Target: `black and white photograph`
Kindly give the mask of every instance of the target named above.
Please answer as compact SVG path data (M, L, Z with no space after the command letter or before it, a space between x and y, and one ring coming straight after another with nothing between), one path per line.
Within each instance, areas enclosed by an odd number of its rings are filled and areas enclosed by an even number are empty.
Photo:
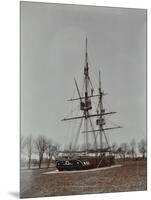
M147 93L147 9L82 5L76 5L53 3L32 2L20 1L20 8L20 198L27 198L89 194L137 191L147 191Z

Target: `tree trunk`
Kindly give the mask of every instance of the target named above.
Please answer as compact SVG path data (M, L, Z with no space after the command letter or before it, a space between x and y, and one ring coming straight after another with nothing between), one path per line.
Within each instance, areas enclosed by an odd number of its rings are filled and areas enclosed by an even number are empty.
M123 161L125 161L125 153L123 153Z
M48 160L47 168L49 168L51 159L49 157Z
M28 169L30 169L31 165L31 157L29 157L28 164Z
M41 168L42 160L43 160L43 156L40 156L39 161L39 170Z

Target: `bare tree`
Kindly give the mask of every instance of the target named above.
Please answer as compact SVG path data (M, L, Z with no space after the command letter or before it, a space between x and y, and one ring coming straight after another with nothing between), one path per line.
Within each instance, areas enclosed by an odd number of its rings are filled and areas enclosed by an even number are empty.
M47 166L49 169L50 164L53 154L53 147L52 142L53 141L49 140L47 142L46 154L48 158L48 162Z
M124 161L126 157L126 153L127 153L129 148L127 143L125 141L123 144L122 142L120 146L121 148L121 153L123 157Z
M60 147L61 147L59 143L55 143L57 144L53 145L53 155L55 159L58 157Z
M32 135L30 135L28 136L27 137L25 140L25 143L26 151L28 158L28 169L30 169L31 165L31 158L33 151L33 140Z
M130 153L132 157L133 161L134 160L136 152L136 143L135 139L132 139L130 143Z
M118 152L117 153L118 149L118 145L115 141L112 146L112 150L114 154L115 158L116 156Z
M35 146L38 152L39 156L39 168L41 168L41 166L43 159L44 154L47 148L47 141L45 137L44 136L40 136L36 139L35 144Z
M145 155L147 151L147 147L145 139L141 139L141 140L138 144L138 149L141 154L142 154L142 158L145 159Z

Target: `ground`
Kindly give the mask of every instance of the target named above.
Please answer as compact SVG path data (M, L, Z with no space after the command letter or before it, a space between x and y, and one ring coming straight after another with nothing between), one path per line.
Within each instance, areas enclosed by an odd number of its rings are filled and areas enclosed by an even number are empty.
M67 195L85 194L92 193L118 192L146 190L147 188L147 176L146 161L127 161L120 163L123 166L108 169L92 171L73 173L72 172L68 173L56 173L46 174L44 173L55 169L45 169L21 170L21 198L30 197L48 196Z

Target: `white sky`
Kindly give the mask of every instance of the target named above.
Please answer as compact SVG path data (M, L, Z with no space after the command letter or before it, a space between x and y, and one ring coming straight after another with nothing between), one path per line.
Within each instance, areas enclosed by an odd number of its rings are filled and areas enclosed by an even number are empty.
M80 6L39 3L21 2L21 132L25 135L32 133L33 136L44 135L62 144L66 143L72 135L67 129L68 124L60 121L69 111L70 105L66 100L72 97L75 87L73 78L76 77L79 86L83 78L84 53L85 45L85 37L88 36L88 49L90 65L90 72L93 78L98 78L98 71L101 70L102 85L103 89L108 93L104 100L104 105L112 111L116 111L118 113L111 116L109 120L119 125L123 126L123 128L112 133L112 141L121 142L128 142L134 137L137 141L145 137L146 131L146 10L140 9L127 9L102 7Z

